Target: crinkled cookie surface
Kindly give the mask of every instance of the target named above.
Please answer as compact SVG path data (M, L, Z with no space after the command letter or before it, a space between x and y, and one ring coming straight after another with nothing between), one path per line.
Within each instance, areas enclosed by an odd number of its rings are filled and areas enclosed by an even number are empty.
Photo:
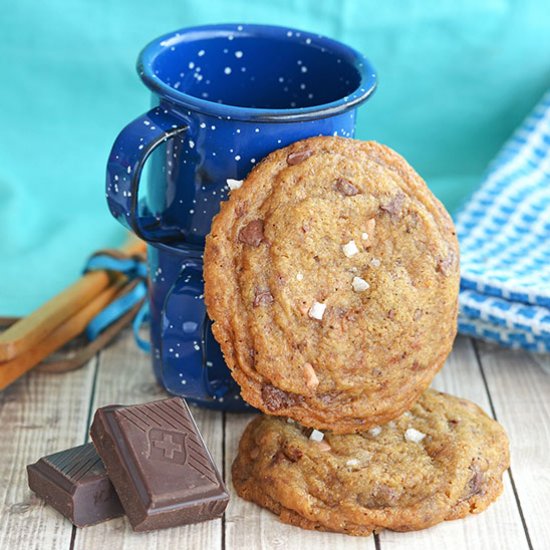
M305 425L342 433L358 432L388 421L409 408L429 384L448 356L455 336L459 277L458 246L451 218L413 169L396 153L381 144L334 137L319 137L297 142L266 157L222 206L205 244L205 298L214 333L234 378L240 385L244 399L267 414L289 416Z
M326 432L320 442L318 433L282 418L261 415L250 423L243 434L232 470L233 483L240 496L271 510L285 522L305 528L359 535L366 535L385 528L400 531L423 529L445 520L454 519L482 511L502 493L502 475L509 465L508 440L503 428L471 402L428 389L410 410L394 421L360 434L338 434Z

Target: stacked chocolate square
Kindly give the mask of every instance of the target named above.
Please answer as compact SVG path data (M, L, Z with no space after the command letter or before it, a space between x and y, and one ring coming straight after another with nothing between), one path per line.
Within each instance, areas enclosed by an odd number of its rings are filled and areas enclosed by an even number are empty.
M186 403L180 397L127 407L110 406L97 409L91 431L92 442L48 456L27 467L30 488L77 526L81 527L94 524L125 514L135 531L146 531L197 522L220 517L226 508L229 498L222 479L204 443Z

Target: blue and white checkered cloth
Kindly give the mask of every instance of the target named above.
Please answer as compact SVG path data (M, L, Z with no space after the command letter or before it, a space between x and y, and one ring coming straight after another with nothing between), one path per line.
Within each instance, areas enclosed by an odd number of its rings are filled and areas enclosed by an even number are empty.
M550 352L550 92L548 92L533 112L507 143L490 166L484 182L457 216L456 223L461 251L461 279L459 329L461 333L498 343L503 346L541 352Z

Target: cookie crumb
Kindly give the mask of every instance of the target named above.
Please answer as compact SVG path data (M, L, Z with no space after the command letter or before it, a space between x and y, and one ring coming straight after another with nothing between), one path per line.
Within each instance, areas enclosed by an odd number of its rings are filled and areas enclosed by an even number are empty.
M298 281L302 281L304 277L305 276L301 273L297 273L296 278Z
M370 262L370 264L371 266L376 268L380 266L381 264L380 260L376 258L372 258Z
M426 436L427 435L413 428L408 428L404 434L405 440L412 442L417 443L421 442Z
M314 429L313 429L309 437L310 440L315 442L319 442L323 441L324 437L324 433L318 430Z
M226 181L228 186L231 191L238 189L242 186L243 182L243 180L239 180L228 178Z
M303 150L290 153L287 157L287 164L291 166L296 165L308 159L313 153L313 151L309 149L303 149Z
M314 370L312 365L306 361L303 366L303 372L307 387L313 390L319 385L319 381L317 376Z
M309 317L314 319L321 320L322 320L324 314L326 309L326 304L320 303L315 301L311 307L308 312Z
M352 257L360 251L356 245L354 240L351 240L346 244L342 246L342 249L346 257L350 258Z
M370 287L369 283L363 279L359 277L355 276L352 281L352 286L354 291L357 292L362 292L368 290Z
M374 437L377 437L382 432L382 428L379 426L375 426L369 430L369 434Z

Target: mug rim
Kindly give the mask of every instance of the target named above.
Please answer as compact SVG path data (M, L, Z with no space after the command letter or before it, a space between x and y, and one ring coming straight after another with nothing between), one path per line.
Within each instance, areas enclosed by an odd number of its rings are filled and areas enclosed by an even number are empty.
M361 53L348 45L322 35L288 27L270 25L244 24L215 24L183 28L163 35L149 42L140 52L137 62L137 70L141 79L150 90L162 98L166 98L187 109L223 119L234 119L243 121L272 122L292 122L313 120L338 115L355 108L370 97L375 91L377 84L377 75L369 60ZM338 53L357 70L360 78L358 86L346 96L330 102L304 107L297 107L281 109L245 107L218 103L196 97L174 88L159 78L153 71L154 62L173 45L183 41L182 37L195 34L204 38L211 36L227 36L240 34L244 36L281 37L283 32L288 36L294 36L307 46L315 40L315 44Z

